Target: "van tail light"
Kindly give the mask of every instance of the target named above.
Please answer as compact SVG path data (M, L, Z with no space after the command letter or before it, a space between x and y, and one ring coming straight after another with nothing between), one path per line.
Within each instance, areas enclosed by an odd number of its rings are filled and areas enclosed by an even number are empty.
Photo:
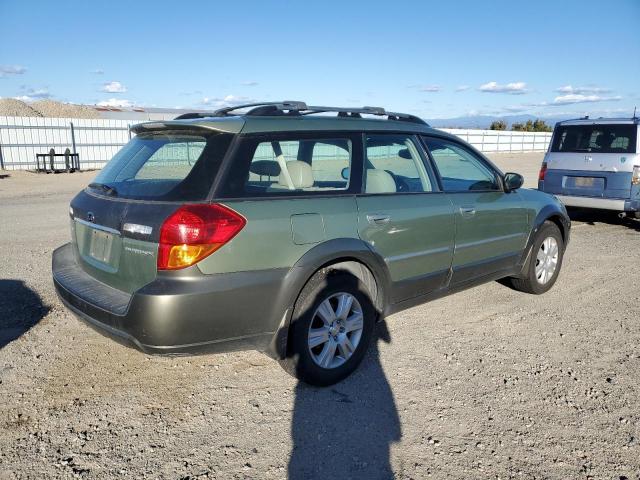
M632 179L631 181L632 185L640 185L640 166L635 166L633 170Z
M166 219L161 227L157 263L158 270L174 270L191 266L214 252L228 242L241 231L246 224L246 219L236 212L220 204L194 204L192 205L183 205Z
M544 181L547 170L547 162L542 162L542 164L539 173L538 180L540 181Z

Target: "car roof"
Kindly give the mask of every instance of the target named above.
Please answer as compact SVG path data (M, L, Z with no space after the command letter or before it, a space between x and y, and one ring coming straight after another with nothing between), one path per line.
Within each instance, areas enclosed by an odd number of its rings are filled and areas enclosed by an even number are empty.
M380 107L359 107L355 108L341 107L307 106L306 102L292 101L281 101L241 105L223 108L213 112L195 112L182 115L171 121L162 121L148 122L136 125L131 129L137 133L158 129L196 127L231 133L255 134L281 132L337 131L376 132L396 132L432 134L456 139L457 137L432 128L420 118L410 114L389 112ZM249 110L241 113L242 109Z
M386 120L374 118L350 118L331 116L309 116L250 116L241 115L226 117L206 117L202 118L147 122L135 125L131 129L136 133L174 127L181 129L187 127L199 127L229 133L257 134L279 132L327 131L400 132L423 134L432 134L456 139L457 137L431 127L426 124L421 124L399 120Z
M556 126L577 125L588 125L609 124L607 125L616 124L636 124L636 125L640 123L640 118L635 117L633 118L591 118L585 117L578 119L572 119L559 122L556 123Z

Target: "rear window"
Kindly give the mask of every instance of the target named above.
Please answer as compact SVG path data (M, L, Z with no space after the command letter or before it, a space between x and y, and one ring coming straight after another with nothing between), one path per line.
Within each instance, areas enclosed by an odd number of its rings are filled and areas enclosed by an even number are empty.
M124 198L166 201L198 201L206 199L215 177L232 138L232 134L203 132L204 131L168 131L139 134L123 147L102 170L88 188L97 193Z
M612 124L608 125L604 124L598 125L574 125L560 126L556 127L551 152L578 152L601 153L635 153L636 147L637 126L632 124Z

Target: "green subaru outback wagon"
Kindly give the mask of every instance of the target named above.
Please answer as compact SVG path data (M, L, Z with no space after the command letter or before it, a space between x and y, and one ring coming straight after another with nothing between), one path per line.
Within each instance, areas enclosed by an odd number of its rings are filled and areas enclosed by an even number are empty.
M267 352L298 378L311 384L326 385L342 380L358 366L371 342L375 323L389 314L478 284L499 279L524 292L539 294L549 290L557 279L570 232L570 221L562 204L550 194L520 188L524 179L516 173L503 174L486 158L459 138L431 128L417 117L372 107L357 108L313 107L301 102L280 102L225 108L209 114L186 114L172 121L144 123L131 128L136 136L122 148L89 185L72 200L70 207L71 242L55 250L52 261L53 279L60 298L72 312L105 334L148 353L187 354L250 348Z

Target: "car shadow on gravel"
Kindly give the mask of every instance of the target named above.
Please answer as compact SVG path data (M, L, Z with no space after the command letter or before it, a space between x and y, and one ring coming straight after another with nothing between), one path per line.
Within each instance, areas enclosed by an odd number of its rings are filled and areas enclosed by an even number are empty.
M20 280L8 279L0 279L0 349L12 341L18 338L41 320L49 312L50 308L44 305L39 295L30 288L26 286L24 282Z
M632 230L640 231L640 220L630 217L620 218L616 212L603 210L595 210L575 208L572 208L567 210L572 221L582 223L593 226L599 223L610 225L620 225Z
M293 447L288 468L288 479L306 479L347 478L361 479L392 479L393 475L390 460L390 444L401 440L401 424L394 397L379 358L378 341L390 343L391 337L384 321L377 325L377 341L373 342L363 362L351 376L339 383L327 388L317 388L301 383L296 386L291 432Z

